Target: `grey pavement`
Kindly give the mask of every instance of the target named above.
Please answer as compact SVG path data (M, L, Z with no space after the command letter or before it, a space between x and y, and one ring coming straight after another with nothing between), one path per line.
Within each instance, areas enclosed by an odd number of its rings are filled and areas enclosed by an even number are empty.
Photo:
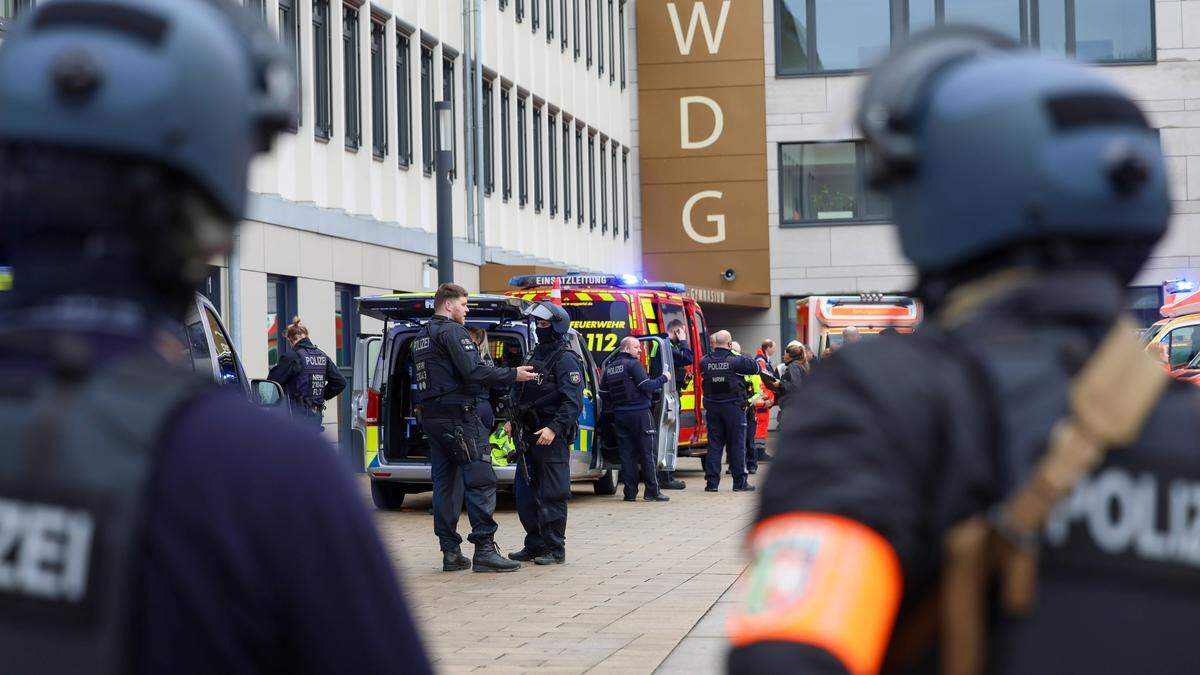
M731 601L729 591L746 566L740 547L757 505L757 493L733 493L731 477L723 475L720 493L706 493L698 459L683 458L680 473L689 489L669 492L669 503L625 502L618 496L597 497L588 483L575 486L567 524L567 565L542 567L526 564L520 571L504 574L444 573L429 511L429 494L410 496L400 512L377 512L376 522L398 571L427 648L438 672L639 673L718 673L723 664L723 618ZM496 515L499 526L497 541L505 553L521 547L523 535L511 496L501 496ZM458 528L464 539L470 530L464 513ZM469 556L473 547L464 542L464 553Z

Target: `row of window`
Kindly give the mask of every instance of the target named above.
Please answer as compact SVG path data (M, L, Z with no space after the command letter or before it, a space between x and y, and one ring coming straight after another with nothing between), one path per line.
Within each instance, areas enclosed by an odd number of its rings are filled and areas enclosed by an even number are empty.
M603 77L605 73L605 7L607 7L607 31L608 77L610 84L615 83L619 71L621 89L626 87L626 0L528 0L529 17L532 31L535 35L545 20L545 39L548 44L554 42L556 26L555 14L556 10L560 50L565 53L568 49L568 13L570 8L574 59L577 63L586 49L586 65L589 70L596 63L598 76ZM523 22L526 16L526 0L514 0L514 12L517 23ZM507 7L510 0L499 0L498 8L502 13ZM581 41L581 17L583 28Z
M1047 53L1100 63L1150 62L1155 61L1154 0L776 0L776 69L778 76L851 71L868 68L887 53L892 43L923 29L947 23L969 23L991 28Z

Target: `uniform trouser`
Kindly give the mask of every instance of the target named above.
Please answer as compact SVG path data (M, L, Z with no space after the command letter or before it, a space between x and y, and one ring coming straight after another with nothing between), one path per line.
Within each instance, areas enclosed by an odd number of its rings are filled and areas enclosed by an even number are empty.
M746 415L745 447L746 457L746 464L747 470L753 469L757 469L757 456L755 444L755 439L758 421L756 408L752 405L747 408Z
M487 544L493 540L497 525L493 518L496 502L496 476L490 461L490 448L478 418L472 415L459 420L439 419L423 419L422 425L431 447L434 530L442 550L453 550L461 545L462 537L456 532L465 497L467 514L472 530L467 540L475 544ZM471 461L463 462L456 428L462 428L461 437L472 457Z
M716 487L719 483L721 474L722 452L727 454L735 486L740 487L746 483L745 450L746 416L741 406L733 402L728 403L712 403L705 406L705 411L708 428L708 449L704 461L705 477L707 486Z
M621 463L625 498L637 497L639 469L645 488L645 496L652 497L659 493L659 486L656 475L657 462L655 458L653 428L649 410L614 412L614 421Z
M519 461L528 467L529 481L525 480L525 471L522 466L517 467L514 488L519 519L526 532L524 547L530 551L563 555L565 551L565 533L567 517L567 502L571 494L571 489L567 447L560 437L548 446L536 446L536 436L529 434L527 442L528 450Z

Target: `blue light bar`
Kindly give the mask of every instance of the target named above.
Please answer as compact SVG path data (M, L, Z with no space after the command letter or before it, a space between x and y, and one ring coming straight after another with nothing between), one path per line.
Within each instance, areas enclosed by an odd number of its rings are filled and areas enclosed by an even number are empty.
M605 274L590 274L575 273L560 275L519 275L511 277L508 281L508 285L520 288L551 287L556 279L563 288L576 287L608 287L665 291L675 293L685 293L687 288L684 284L669 282L650 282L628 273L619 275Z

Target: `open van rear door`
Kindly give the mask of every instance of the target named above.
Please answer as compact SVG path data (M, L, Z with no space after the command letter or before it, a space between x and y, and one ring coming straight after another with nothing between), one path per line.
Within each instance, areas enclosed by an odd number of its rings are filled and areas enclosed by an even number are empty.
M655 441L656 447L656 457L659 470L672 471L676 468L680 422L680 398L673 375L671 380L665 383L661 391L657 393L652 401L651 414L657 433ZM651 378L656 378L665 373L674 373L674 366L670 343L664 338L656 336L647 336L638 338L642 344L645 356L647 373Z
M371 388L371 378L380 355L382 336L360 334L355 347L354 369L352 380L351 413L351 441L355 456L363 458L363 468L369 467L378 454L378 420L368 420L368 411Z

